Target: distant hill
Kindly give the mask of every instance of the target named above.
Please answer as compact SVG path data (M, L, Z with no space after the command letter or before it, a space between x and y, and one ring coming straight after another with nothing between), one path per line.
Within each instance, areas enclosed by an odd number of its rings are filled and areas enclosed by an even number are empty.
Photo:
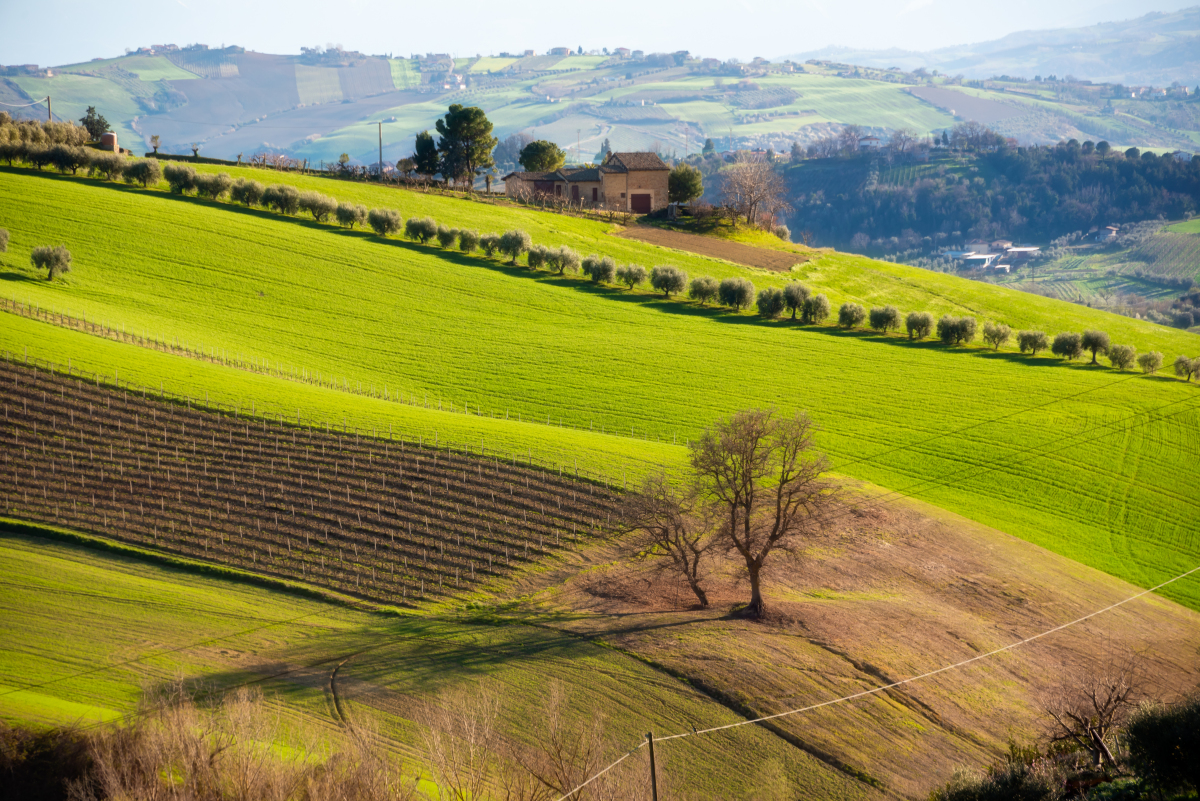
M1200 80L1200 6L1170 13L1154 12L1132 20L1103 23L1089 27L1017 32L993 41L948 47L926 52L900 50L862 50L834 47L787 56L795 60L825 59L880 68L897 67L907 70L922 68L979 79L1007 75L1027 78L1054 75L1121 84L1166 86L1176 81L1194 87Z

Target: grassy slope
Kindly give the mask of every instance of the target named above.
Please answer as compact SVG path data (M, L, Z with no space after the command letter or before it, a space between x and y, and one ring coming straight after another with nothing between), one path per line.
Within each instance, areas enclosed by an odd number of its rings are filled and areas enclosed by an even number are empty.
M7 173L0 186L13 238L4 293L185 339L340 375L492 410L521 410L524 416L685 439L719 415L753 404L811 410L824 427L821 443L845 472L893 489L941 478L949 485L929 487L926 499L1143 585L1191 563L1197 553L1195 499L1188 490L1199 415L1195 388L1168 378L1154 379L970 349L956 350L828 329L805 329L624 293L426 248L194 201ZM889 300L903 307L954 308L950 296L982 316L990 312L1019 325L1069 319L1072 327L1103 326L1118 340L1165 350L1196 349L1194 336L955 278L833 254L806 266L817 286L838 286L840 297ZM541 241L581 242L587 233L619 253L645 246L606 237L595 223L405 193L383 194L406 214L453 210L485 229L495 222L527 225ZM20 265L33 241L66 241L77 253L73 283L53 285L25 280ZM2 345L14 350L38 340L7 323ZM322 189L368 200L368 187L322 183ZM1200 593L1180 589L1174 597L1196 607ZM1086 393L1029 413L1021 410ZM159 236L143 237L136 226L150 226ZM115 363L116 351L94 359ZM851 461L883 453L869 463Z
M337 737L327 685L330 669L346 656L361 652L339 681L354 716L370 710L380 721L380 729L411 751L420 741L411 721L416 706L410 699L453 688L469 689L482 678L504 688L503 726L517 739L527 736L527 722L536 712L550 679L570 687L574 716L604 708L614 741L625 748L637 743L648 725L657 731L683 731L696 721L719 725L739 718L687 686L617 652L570 637L520 625L492 626L463 621L374 614L298 598L228 580L209 578L124 557L22 536L0 535L0 560L5 566L0 603L22 613L0 616L0 718L52 723L91 722L133 710L141 686L151 688L180 676L199 678L218 689L280 673L260 686L277 701L285 721L322 727L331 740ZM668 764L672 778L712 797L727 791L740 797L760 760L777 760L806 796L836 799L863 798L867 789L759 729L749 726L736 737L707 738L686 750L687 759ZM137 658L141 661L73 678L73 674ZM28 683L49 682L44 688L10 692Z

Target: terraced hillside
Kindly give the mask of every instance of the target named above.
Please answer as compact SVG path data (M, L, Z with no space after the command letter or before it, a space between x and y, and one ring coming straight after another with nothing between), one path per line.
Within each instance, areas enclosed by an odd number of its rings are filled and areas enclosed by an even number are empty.
M99 386L97 375L59 375L0 361L0 392L7 418L0 442L6 458L0 483L8 516L57 525L141 546L393 604L413 604L485 586L564 547L577 546L609 523L614 497L606 488L483 454L471 455L395 438L379 439L347 429L323 432L248 415L216 414Z

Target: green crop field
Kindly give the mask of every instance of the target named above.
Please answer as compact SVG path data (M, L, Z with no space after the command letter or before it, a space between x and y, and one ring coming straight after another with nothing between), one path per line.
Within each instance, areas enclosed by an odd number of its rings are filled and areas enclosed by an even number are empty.
M1167 228L1168 231L1179 233L1194 234L1200 234L1200 217L1189 221L1172 225Z
M472 688L483 680L504 688L502 728L519 741L528 738L527 722L541 707L550 681L568 686L575 709L604 709L614 756L642 739L646 725L659 732L685 731L698 720L714 726L742 719L700 692L616 650L532 625L475 623L464 619L373 613L181 569L11 532L0 524L0 560L5 566L0 605L22 612L0 618L0 719L85 726L134 711L142 688L154 689L185 675L215 691L247 684L263 689L271 708L289 727L315 730L334 748L341 738L328 689L330 670L351 654L359 655L338 674L355 689L354 700L341 702L353 717L369 711L381 731L407 755L423 745L413 719L421 709L407 699ZM758 727L745 727L727 736L689 740L662 755L669 778L710 796L746 792L761 759L777 760L798 791L825 799L865 798L867 788ZM408 770L421 769L420 761L410 760Z
M499 427L502 413L554 438L574 427L625 435L632 451L653 444L660 452L643 460L680 464L685 442L716 416L754 404L809 410L824 428L819 438L840 472L909 493L1143 585L1191 565L1198 554L1196 500L1190 490L1200 399L1195 385L977 348L955 349L827 327L805 328L609 288L373 235L151 191L7 170L0 174L0 224L13 233L0 290L6 297L203 349L389 388L394 393L482 410L482 415L445 415L479 428ZM791 273L840 300L963 313L1054 331L1096 327L1143 349L1200 356L1200 340L1191 334L958 278L839 254L824 254ZM649 264L676 263L695 274L749 275L761 286L787 278L612 237L602 223L449 198L288 175L287 182L354 200L490 231L525 226L536 240ZM78 334L55 340L48 325L5 315L0 347L108 373L137 361L140 380L153 386L157 369L166 389L198 396L225 385L249 392L247 373L176 357L142 358L148 351ZM35 279L26 264L30 246L65 242L76 256L69 280L52 284ZM304 400L312 409L359 402L314 388ZM286 411L285 395L306 385L255 383ZM1200 592L1184 586L1171 595L1196 609ZM389 414L413 415L413 406L388 404Z

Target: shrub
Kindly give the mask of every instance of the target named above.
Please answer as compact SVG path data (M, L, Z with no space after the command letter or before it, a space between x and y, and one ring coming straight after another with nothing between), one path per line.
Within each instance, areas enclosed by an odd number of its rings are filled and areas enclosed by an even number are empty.
M1057 801L1064 798L1064 777L1052 762L1042 759L1032 763L1012 762L993 768L983 775L979 775L958 771L948 784L934 790L929 797L931 801Z
M942 344L953 345L964 344L974 340L976 333L976 320L972 317L955 318L949 315L944 315L937 323L937 335Z
M527 259L527 267L532 270L541 268L546 265L549 254L549 250L546 246L538 244L531 247L528 252Z
M1161 353L1156 351L1151 351L1140 355L1137 359L1137 363L1144 374L1153 374L1162 367L1163 357Z
M747 306L755 300L755 288L749 280L744 278L726 278L721 281L718 288L718 298L721 304L732 307L736 312Z
M984 323L983 330L983 338L986 343L992 346L995 351L1008 342L1011 336L1011 329L1008 325L989 322Z
M1129 764L1143 781L1160 793L1187 793L1200 791L1200 759L1196 758L1200 751L1200 692L1194 692L1174 705L1146 705L1133 715L1126 728Z
M934 319L932 314L928 312L913 312L906 315L905 323L907 332L910 339L920 340L930 335L934 328Z
M158 184L162 177L162 169L157 159L145 159L136 161L125 169L125 180L129 183L139 183L144 187L154 184Z
M1190 383L1192 378L1200 372L1200 358L1192 359L1180 354L1174 362L1174 371L1176 376L1183 378Z
M480 237L480 246L484 251L485 255L490 258L500 251L501 239L503 238L499 235L494 233L489 233Z
M647 277L646 269L639 265L632 264L617 268L615 272L618 282L625 284L630 289L645 282Z
M1036 356L1038 352L1048 349L1050 345L1049 339L1045 333L1041 331L1020 331L1017 336L1017 342L1021 353L1029 353Z
M480 236L478 232L470 229L464 229L459 232L459 248L461 252L468 253L472 253L476 251L480 243Z
M264 185L253 179L237 178L230 190L230 199L234 202L241 203L246 206L256 206L262 201L265 190Z
M168 163L162 171L163 176L169 185L170 193L185 194L196 188L196 172L192 167L182 164Z
M445 249L453 246L456 242L459 234L458 229L452 228L439 224L436 229L436 237L440 246Z
M438 225L431 217L424 217L422 218L411 218L405 222L404 227L405 235L409 238L420 242L423 244L427 243L437 235L438 231Z
M125 157L117 153L105 153L101 152L93 156L90 164L89 173L95 175L103 175L106 179L115 181L120 179L129 163Z
M718 283L715 278L707 276L702 276L692 280L689 287L689 297L700 302L702 306L713 300L717 297L719 288Z
M1136 360L1137 355L1135 346L1123 345L1111 345L1108 350L1108 357L1113 367L1119 370L1123 371L1133 366Z
M402 225L402 218L397 210L383 208L377 208L369 211L367 215L367 222L376 235L382 237L399 232Z
M289 185L276 184L267 187L264 191L261 200L263 206L274 209L280 213L287 215L293 215L300 210L300 194L298 190Z
M6 229L0 229L0 253L4 253L8 251L9 233Z
M667 299L674 293L682 292L686 288L688 278L687 273L674 266L660 265L653 268L650 274L650 284L657 291L662 291Z
M557 270L558 274L562 275L567 272L577 272L580 268L581 259L576 251L564 245L559 247L553 254L552 264Z
M1081 337L1078 333L1066 332L1055 336L1051 346L1051 352L1055 355L1059 356L1068 360L1072 360L1081 355L1083 349L1082 346Z
M768 287L758 292L756 302L757 310L760 315L769 319L775 319L782 313L786 305L782 290L772 287Z
M71 253L63 246L56 247L35 247L31 254L31 261L35 269L48 269L48 280L52 281L60 275L71 272Z
M780 239L786 242L790 242L791 238L790 229L785 225L778 225L771 229L772 233Z
M838 314L838 326L845 328L854 328L860 326L863 322L866 315L864 308L859 304L851 302L846 302L840 306Z
M801 311L805 300L810 296L811 292L809 288L803 284L798 282L789 282L783 289L784 302L786 307L791 313L791 319L795 319L798 311Z
M230 176L226 173L213 174L201 173L195 176L195 184L197 195L207 197L213 200L217 200L223 195L231 190L233 182Z
M519 229L515 229L506 232L500 236L499 249L502 253L509 255L511 259L510 263L515 265L520 255L528 251L532 246L532 239L528 233Z
M365 224L368 216L368 211L364 205L349 203L339 203L335 211L335 216L338 223L348 228L353 229L356 225Z
M1092 352L1092 364L1097 364L1097 354L1102 353L1107 354L1110 344L1110 340L1108 334L1100 331L1088 330L1083 333L1081 343L1083 349Z
M820 324L829 317L831 310L831 305L824 294L818 294L805 299L802 311L802 323L807 324Z
M872 308L869 313L869 324L872 330L886 333L887 331L899 328L901 320L900 313L895 306L887 305L882 308Z
M314 191L306 191L299 194L299 208L310 213L315 221L323 222L336 212L338 204L335 199Z

